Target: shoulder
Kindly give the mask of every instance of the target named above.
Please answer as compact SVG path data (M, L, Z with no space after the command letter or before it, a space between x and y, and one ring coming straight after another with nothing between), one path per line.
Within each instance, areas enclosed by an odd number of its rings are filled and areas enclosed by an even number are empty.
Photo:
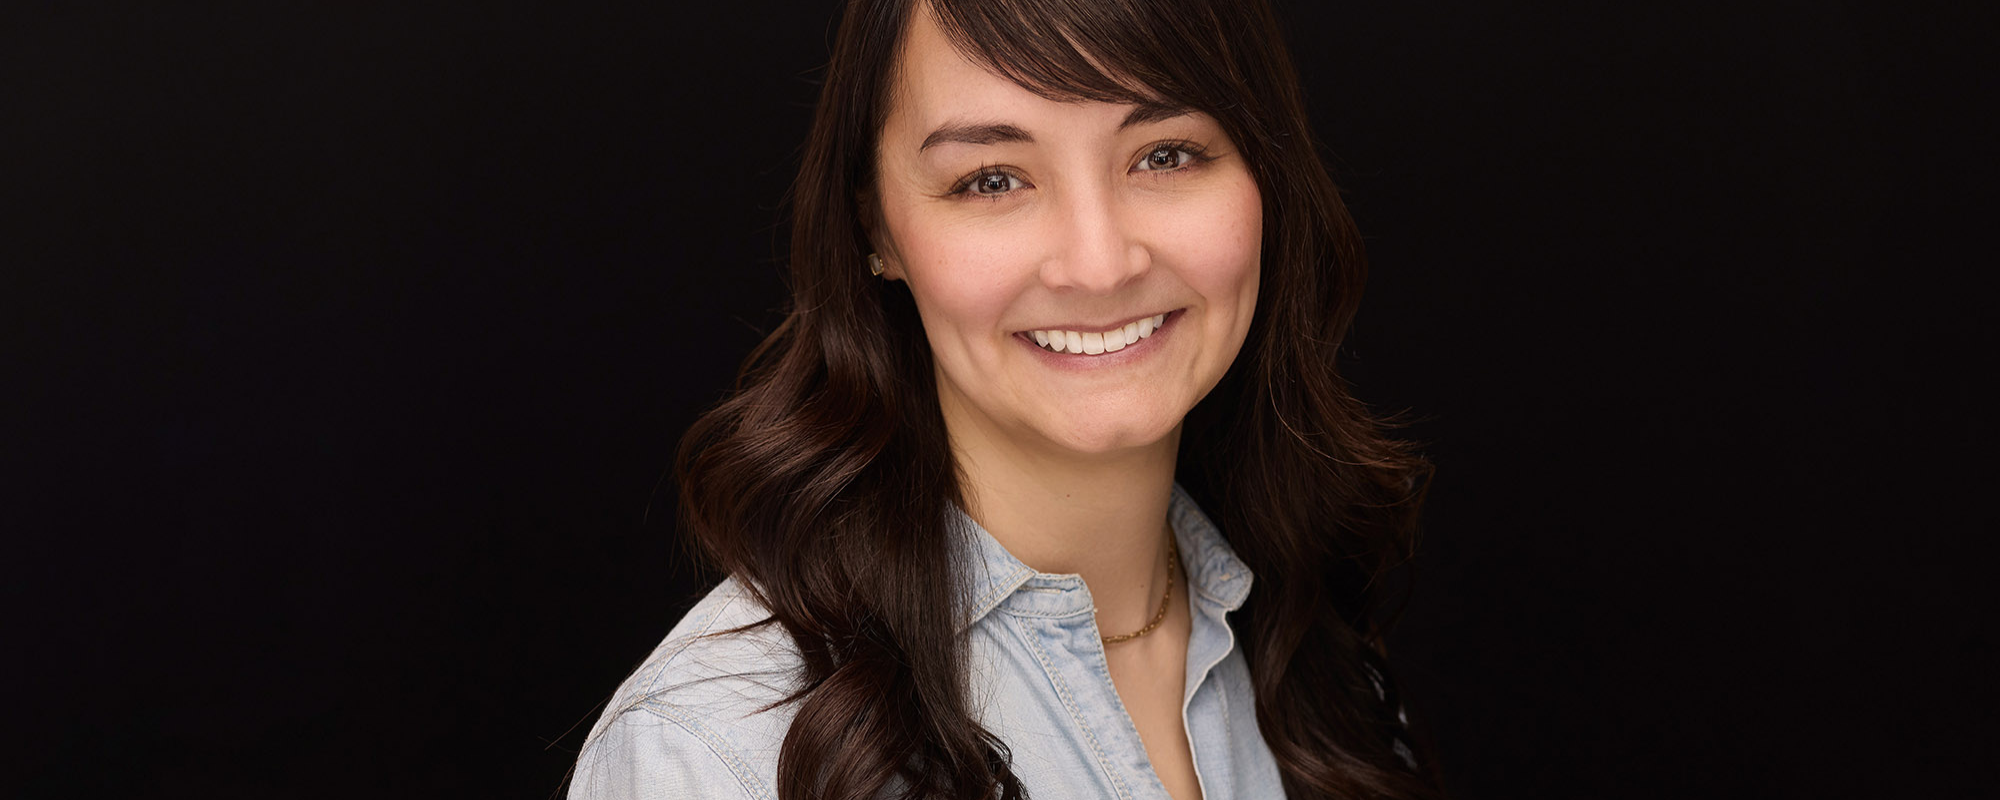
M795 689L800 659L790 636L776 624L759 625L769 614L736 578L727 579L696 604L615 693L581 749L570 793L571 798L653 797L730 798L772 798L777 758L796 707L780 703Z

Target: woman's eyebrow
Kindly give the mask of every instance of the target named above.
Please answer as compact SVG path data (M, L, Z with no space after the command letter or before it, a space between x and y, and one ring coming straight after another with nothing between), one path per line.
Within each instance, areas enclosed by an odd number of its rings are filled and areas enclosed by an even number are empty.
M1000 143L1034 143L1034 138L1024 130L1012 124L988 122L972 123L948 123L931 132L920 145L919 152L941 143L961 143L977 145L988 145ZM1192 109L1184 105L1158 102L1145 102L1135 105L1119 125L1121 131L1134 126L1171 119L1191 113Z
M1011 124L999 123L947 123L927 136L919 148L919 153L936 144L951 142L984 145L1006 142L1032 143L1034 139L1025 131Z
M1128 114L1118 127L1121 131L1134 126L1166 120L1192 113L1193 109L1185 105L1150 101L1137 104Z

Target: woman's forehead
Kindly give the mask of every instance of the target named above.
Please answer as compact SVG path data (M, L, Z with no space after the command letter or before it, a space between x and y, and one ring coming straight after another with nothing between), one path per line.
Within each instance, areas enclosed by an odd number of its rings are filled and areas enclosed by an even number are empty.
M893 109L930 122L973 109L1006 110L1011 107L1032 108L1034 101L1047 102L1035 94L967 57L945 36L925 3L919 3L901 47L894 90L891 94Z
M1185 106L1157 100L1128 103L1096 102L1051 99L1026 87L969 57L947 37L927 7L920 1L904 39L890 97L889 130L884 131L885 137L920 137L926 149L940 133L981 129L987 134L1008 135L1007 127L1026 130L1048 124L1073 124L1081 120L1108 127L1120 128L1185 113ZM1135 91L1135 95L1151 96L1155 93Z

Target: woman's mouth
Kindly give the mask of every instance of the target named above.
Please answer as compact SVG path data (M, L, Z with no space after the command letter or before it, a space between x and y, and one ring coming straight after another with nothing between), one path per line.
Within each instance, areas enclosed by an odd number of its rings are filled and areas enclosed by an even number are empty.
M1108 330L1087 332L1057 329L1026 331L1019 335L1031 340L1046 352L1069 355L1094 356L1119 352L1149 338L1180 314L1180 309L1143 318Z

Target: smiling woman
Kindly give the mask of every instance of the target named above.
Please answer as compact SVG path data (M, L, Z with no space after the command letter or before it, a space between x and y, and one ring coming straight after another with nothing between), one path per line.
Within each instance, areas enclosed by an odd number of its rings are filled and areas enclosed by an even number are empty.
M1141 797L1204 798L1429 797L1439 793L1431 760L1415 748L1381 654L1380 574L1407 557L1427 469L1347 395L1333 359L1357 306L1365 268L1357 236L1316 153L1276 22L1262 1L852 0L846 9L794 193L791 312L750 359L738 392L695 424L678 461L685 528L724 578L619 691L583 747L572 797Z
M974 484L1003 480L993 470L1030 469L1044 482L1051 474L1107 467L1148 450L1172 451L1183 416L1218 383L1243 344L1257 299L1262 212L1257 184L1216 118L1139 86L1129 87L1140 103L1064 101L1043 96L959 53L930 14L917 14L907 33L876 152L879 223L870 231L891 280L906 280L926 329L945 418ZM1144 471L1158 472L1173 459L1166 452L1147 454ZM1027 347L1037 330L1063 348ZM1160 324L1136 347L1141 319ZM1007 458L985 452L998 441L1012 446ZM1080 409L1114 409L1118 413L1075 413ZM988 523L983 503L971 515Z

